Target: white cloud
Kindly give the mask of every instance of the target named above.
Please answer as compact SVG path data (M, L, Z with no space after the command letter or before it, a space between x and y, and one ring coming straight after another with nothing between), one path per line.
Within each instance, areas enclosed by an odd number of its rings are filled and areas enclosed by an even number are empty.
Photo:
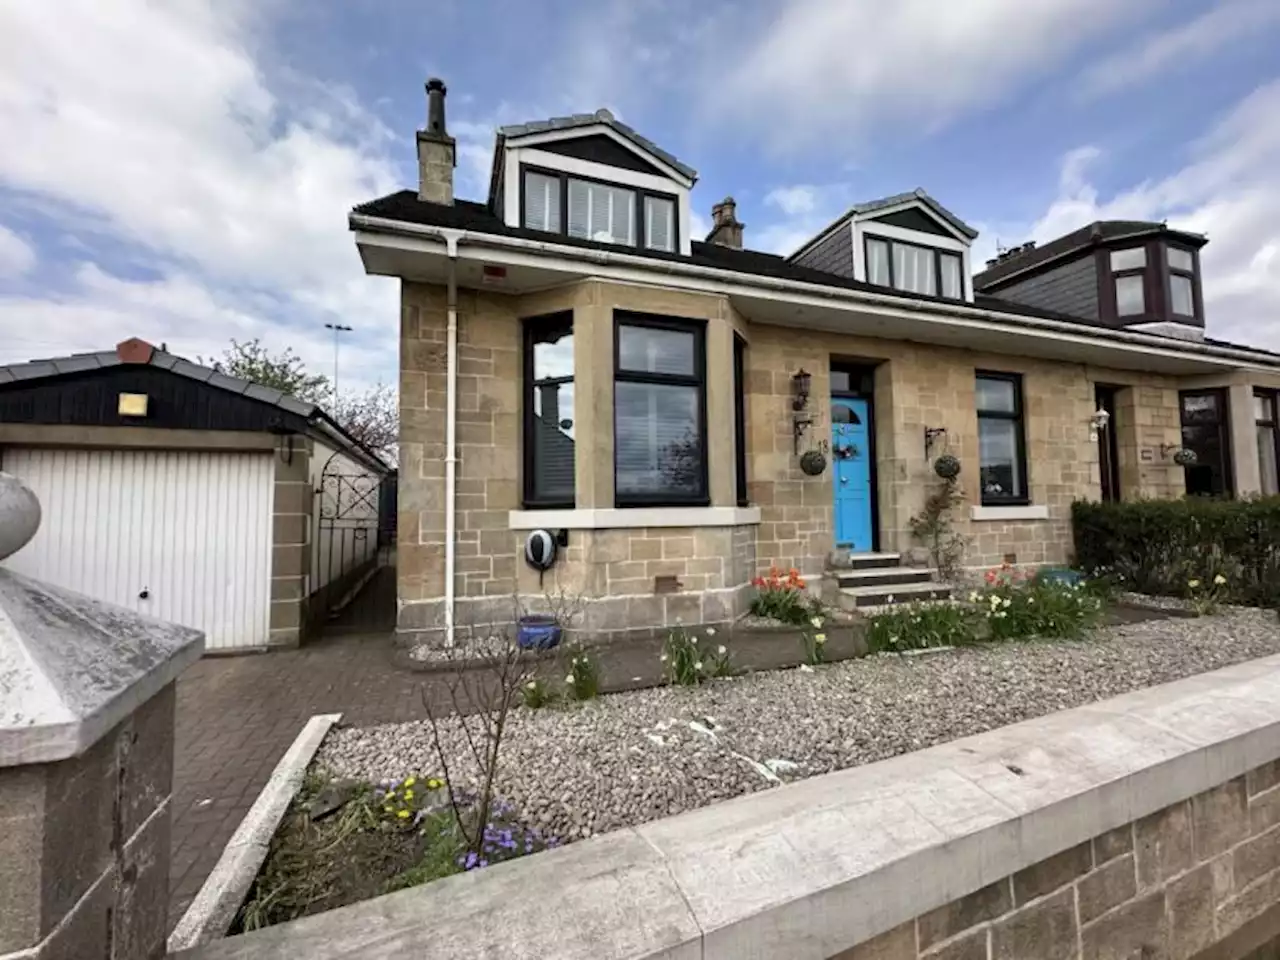
M34 267L36 260L36 252L26 240L10 229L0 223L0 278L10 278L19 277L27 273Z
M354 325L371 352L382 351L377 375L394 377L397 313L392 285L364 276L344 219L350 206L396 188L399 177L389 157L392 134L346 90L278 69L269 76L257 59L261 12L247 4L192 0L158 4L137 0L68 0L58 4L5 4L0 11L6 53L0 60L0 129L24 131L0 150L0 186L91 251L106 249L162 275L160 281L133 281L92 265L79 267L71 288L39 301L8 295L0 306L7 316L46 316L52 325L39 331L46 342L59 330L79 345L97 348L151 328L192 343L221 341L252 327L274 348L307 342L327 318ZM88 326L59 325L68 317L84 318ZM7 343L7 355L32 352ZM82 343L91 330L101 339ZM185 323L178 308L192 312Z
M1103 153L1091 147L1071 151L1063 161L1060 195L1023 235L1042 243L1098 219L1168 220L1169 225L1208 235L1210 241L1200 254L1209 335L1280 350L1280 126L1273 121L1280 113L1280 80L1275 80L1246 96L1191 148L1191 161L1165 178L1142 182L1105 199L1087 178L1088 164L1102 161Z
M765 197L766 204L775 206L788 216L792 216L813 212L815 205L815 188L808 185L795 185L775 188L768 193Z
M1280 5L1273 0L1225 0L1194 19L1144 37L1134 45L1096 63L1084 72L1080 88L1082 96L1094 97L1128 89L1167 70L1181 68L1215 54L1231 43L1280 22Z
M1115 3L1110 0L968 0L962 3L941 3L936 0L903 0L890 4L874 0L798 0L782 7L774 22L757 32L722 80L704 86L715 114L769 133L776 149L807 147L820 138L856 141L870 129L927 130L937 128L970 111L997 103L1013 90L1053 70L1075 52L1119 23L1143 13L1146 3Z

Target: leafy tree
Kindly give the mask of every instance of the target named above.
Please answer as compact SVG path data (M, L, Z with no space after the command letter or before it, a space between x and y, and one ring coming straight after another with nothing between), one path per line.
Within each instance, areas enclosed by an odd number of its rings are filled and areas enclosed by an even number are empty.
M257 338L244 342L233 339L230 347L225 350L221 359L198 359L203 363L222 373L277 389L300 400L323 406L331 400L333 391L329 378L323 375L308 373L302 361L289 347L279 354L273 354Z
M222 373L268 386L325 409L346 432L369 449L394 463L398 458L398 408L396 391L383 383L364 391L335 396L329 377L308 371L300 357L289 348L274 354L258 339L242 342L234 339L220 358L198 360Z

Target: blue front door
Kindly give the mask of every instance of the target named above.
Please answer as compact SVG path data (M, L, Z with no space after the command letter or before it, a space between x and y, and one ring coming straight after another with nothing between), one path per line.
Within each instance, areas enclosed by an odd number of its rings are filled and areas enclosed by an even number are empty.
M870 468L870 420L867 400L859 399L833 398L831 407L832 431L832 454L836 545L858 553L873 550L872 494Z

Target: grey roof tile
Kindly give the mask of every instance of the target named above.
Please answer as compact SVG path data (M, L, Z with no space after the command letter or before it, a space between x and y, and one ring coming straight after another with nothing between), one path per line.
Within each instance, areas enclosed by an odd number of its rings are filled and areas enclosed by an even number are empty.
M242 394L252 385L250 381L226 375L215 370L206 382L213 386L219 387L233 393Z
M173 372L201 382L208 382L215 372L210 368L198 365L182 359L179 359L172 369Z
M3 384L11 382L15 379L13 375L7 367L0 367L0 384Z
M246 397L278 405L280 401L285 395L282 391L256 383L250 383L244 393Z
M98 369L103 366L96 354L81 354L68 357L51 359L51 362L59 374L66 374L79 372L92 369Z
M287 395L283 395L275 404L281 408L299 415L309 417L318 410L317 406L314 404L303 402L294 397Z
M167 352L158 349L153 352L151 359L151 365L158 367L165 370L172 370L175 365L179 362L180 358Z
M853 205L848 212L856 214L865 214L913 200L919 200L961 232L971 239L978 237L978 231L967 224L921 188L912 191Z
M682 162L628 125L616 119L610 111L602 108L593 114L578 114L503 126L497 131L501 137L512 138L556 130L568 130L602 123L608 126L644 150L657 157L690 179L697 179L697 173L695 169Z
M51 361L45 360L40 360L22 364L12 365L8 368L12 375L14 380L25 380L53 376L57 375L57 369Z

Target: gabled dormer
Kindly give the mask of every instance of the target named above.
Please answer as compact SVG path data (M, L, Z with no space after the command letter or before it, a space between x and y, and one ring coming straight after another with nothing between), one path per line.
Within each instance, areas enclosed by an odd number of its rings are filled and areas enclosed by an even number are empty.
M973 301L970 264L970 246L979 234L920 188L912 192L856 205L788 258L798 264L904 292Z
M489 196L492 209L509 226L626 247L691 254L689 194L698 174L603 109L593 113L502 127L498 132Z

